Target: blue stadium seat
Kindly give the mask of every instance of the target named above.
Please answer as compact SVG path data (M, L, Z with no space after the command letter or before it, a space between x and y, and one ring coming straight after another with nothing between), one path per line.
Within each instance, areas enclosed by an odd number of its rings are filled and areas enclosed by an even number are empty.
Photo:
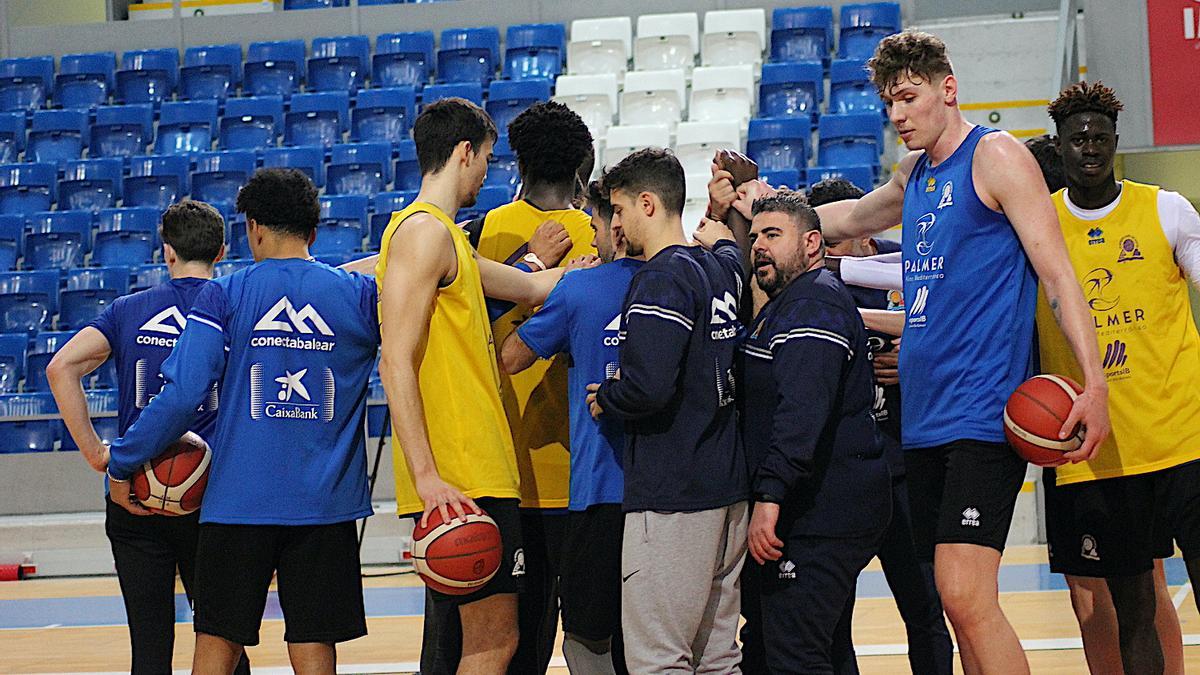
M345 7L349 5L349 0L284 0L284 10L317 9L341 7Z
M58 436L59 421L51 419L23 421L0 421L0 453L49 452L54 451ZM51 393L47 393L11 394L0 396L0 415L14 416L53 414L58 411Z
M97 240L100 233L109 232L131 232L150 235L153 243L157 243L158 230L161 218L161 211L153 207L131 207L104 209L98 212L96 216L97 228ZM94 264L101 265L103 264L93 260Z
M257 162L255 154L250 151L199 152L195 157L195 167L191 175L191 194L194 199L210 203L234 203L241 187L254 172Z
M26 359L26 377L23 389L27 392L48 392L49 388L45 373L45 369L55 353L63 347L74 335L75 331L60 330L44 332L34 337L27 352Z
M790 118L761 118L750 121L747 142L747 154L757 163L761 170L802 169L806 166L810 152L812 125L808 117L794 117Z
M364 235L364 229L357 223L346 221L322 221L317 227L315 240L310 247L311 254L318 257L333 256L341 256L361 252Z
M422 99L423 105L427 105L441 99L453 97L464 98L482 107L484 90L481 84L473 82L461 82L457 83L445 83L429 85L424 88Z
M0 162L15 162L19 153L24 150L26 135L26 121L23 113L10 113L0 112Z
M102 266L134 266L152 262L155 249L154 235L144 232L122 231L102 231L97 233L93 251L92 263Z
M80 108L91 109L108 103L110 95L115 86L116 54L112 52L69 54L61 56L58 73L54 79L54 91L53 98L55 105L65 108Z
M92 240L92 214L86 211L47 211L33 214L28 220L27 233L39 234L44 233L71 233L78 234L82 248L80 263L82 262L82 253L90 253ZM26 263L26 268L36 268L27 258Z
M115 206L122 196L123 172L123 161L118 158L96 158L98 159L76 160L67 162L64 169L63 177L58 183L58 207L60 211L94 211Z
M73 269L66 272L64 293L79 290L110 290L117 291L119 295L127 294L130 289L132 271L130 267L115 266L113 267L97 267Z
M507 130L509 124L522 112L537 102L550 100L552 86L551 81L546 79L526 79L524 80L500 80L492 82L489 88L486 110L493 119L497 129Z
M397 146L397 157L394 174L395 178L394 185L396 191L412 191L419 190L421 182L421 172L416 152L415 142L410 139L404 139Z
M440 39L440 48L437 54L437 77L439 82L475 82L482 86L487 84L494 78L499 58L499 32L494 26L480 28L453 28L442 31Z
M763 63L760 91L760 114L764 117L784 117L807 114L814 119L819 115L824 93L824 68L818 60L805 62Z
M0 333L19 333L30 337L50 327L53 315L45 295L25 292L0 292Z
M0 164L0 213L28 215L35 212L49 210L54 200L57 177L57 167L53 164L43 163Z
M374 197L374 211L370 217L370 225L369 242L370 250L379 250L383 233L389 222L393 213L401 210L409 205L416 197L417 191L394 191L392 192L381 192Z
M316 261L332 267L338 267L347 263L366 257L368 254L360 250L352 250L333 253L324 253L317 255L313 255Z
M828 114L821 117L818 125L819 147L819 163L823 166L866 165L879 166L882 141L882 120L877 112L846 114Z
M82 236L77 232L36 232L26 234L24 265L29 270L44 270L48 269L63 270L83 264L84 257Z
M18 256L17 241L13 240L0 239L0 271L9 271L16 269Z
M830 69L830 78L831 82L829 112L839 114L862 112L873 112L886 115L886 109L874 85L870 82L869 75L864 63L859 60L834 60Z
M112 289L77 289L75 290L64 290L61 295L61 307L57 324L59 329L79 329L84 327L102 313L121 293Z
M190 158L185 155L165 155L134 158L130 165L130 173L124 184L124 204L128 206L142 206L155 207L162 211L189 193Z
M876 3L846 4L840 8L840 29L838 49L839 58L864 61L872 56L879 41L886 36L899 31L902 25L900 5L893 2L874 2Z
M434 37L431 31L392 33L382 34L377 37L375 54L372 59L372 82L374 86L381 87L412 86L419 91L432 78L434 71Z
M50 56L31 57L0 59L0 111L30 111L44 107L54 81L54 58Z
M89 118L86 110L71 109L73 110L39 110L34 112L26 148L26 161L53 163L61 167L68 161L81 158L88 141Z
M357 226L362 231L366 230L369 199L366 195L322 195L319 199L321 224L335 223L352 224Z
M357 194L374 195L384 190L391 181L391 145L387 143L360 143L338 144L333 146L326 181L328 194L336 195Z
M272 148L262 151L262 168L287 167L302 170L309 176L317 187L325 186L324 148L317 146L298 146L294 147Z
M810 7L781 7L773 10L770 42L771 60L778 62L816 60L828 64L833 44L833 17L832 8L827 6L812 6Z
M231 94L236 94L242 78L242 50L240 44L220 44L190 47L185 51L183 65L180 69L179 94L181 99L190 100L200 100L207 99L223 101Z
M277 95L229 99L226 103L225 114L220 123L220 148L227 150L268 148L276 146L278 138L283 128L283 98Z
M351 113L350 140L357 142L380 141L396 144L408 137L412 122L416 116L416 97L414 88L410 86L401 86L384 89L369 89L360 91L357 97L355 106Z
M103 106L96 109L96 117L91 129L91 139L89 143L89 157L121 157L125 158L145 154L147 147L154 141L153 126L153 107L148 104Z
M162 105L155 146L155 152L159 154L187 154L210 150L218 129L217 121L218 105L217 100L197 100L193 101L167 102Z
M47 309L49 316L56 314L58 310L59 289L61 274L58 270L29 270L25 271L0 273L0 294L21 294L39 297L43 307Z
M820 166L809 168L807 173L810 185L829 178L839 177L844 178L865 191L869 191L874 188L876 171L875 167L868 165L848 165L844 166Z
M26 223L26 219L24 215L8 214L0 214L0 242L13 242L16 251L21 251L23 246Z
M525 24L509 26L506 31L504 64L502 69L504 78L516 80L545 78L552 81L562 72L566 42L565 29L562 24Z
M132 293L156 286L170 279L170 274L168 269L165 264L145 264L134 267L134 279L130 289Z
M314 38L312 42L312 54L307 63L308 89L315 91L342 91L355 92L364 85L370 66L370 40L364 35L348 35L346 36L322 37Z
M241 259L252 258L252 252L249 247L248 240L248 234L246 230L246 223L244 214L233 213L228 221L229 227L229 242L226 254L226 259Z
M480 190L477 196L476 203L472 208L483 213L504 205L512 201L512 193L503 186L491 185L492 186L485 185Z
M239 270L253 265L255 261L252 259L233 259L220 261L214 267L214 276L217 277L227 276Z
M345 91L329 91L299 94L292 97L290 111L285 114L284 131L284 144L290 146L319 145L327 148L342 141L342 135L349 130L349 94Z
M510 192L515 191L516 187L520 182L520 175L515 153L509 145L507 133L502 131L493 147L492 160L489 164L488 172L485 181L485 185L505 185Z
M306 48L303 40L287 40L283 41L252 42L248 47L243 76L243 93L250 96L276 95L287 98L300 89L304 79Z
M121 61L121 69L116 72L116 83L115 98L122 103L150 103L158 107L163 101L171 99L177 83L179 64L179 55L177 49L164 49L132 50L123 53Z
M12 393L17 390L19 382L24 376L26 355L28 340L24 335L16 334L0 335L0 393Z

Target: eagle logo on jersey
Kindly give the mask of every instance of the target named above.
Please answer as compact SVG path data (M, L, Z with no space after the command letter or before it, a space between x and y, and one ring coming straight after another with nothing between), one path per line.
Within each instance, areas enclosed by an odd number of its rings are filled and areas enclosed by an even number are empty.
M1082 284L1090 308L1095 311L1103 312L1111 310L1119 304L1119 296L1111 299L1105 297L1105 289L1112 283L1114 276L1111 270L1104 268L1096 268L1089 272L1085 277Z
M918 240L915 245L915 249L919 256L926 256L931 253L934 243L928 239L929 233L936 222L936 216L932 213L927 213L917 221L916 225Z

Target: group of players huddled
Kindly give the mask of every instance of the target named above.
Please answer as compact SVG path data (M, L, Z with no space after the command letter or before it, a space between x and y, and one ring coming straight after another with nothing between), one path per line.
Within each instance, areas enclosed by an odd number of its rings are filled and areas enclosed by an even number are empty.
M857 673L849 631L857 576L878 555L905 623L913 672L952 673L949 617L966 673L1029 672L1021 644L999 605L996 575L1027 465L1005 443L1001 409L1036 362L1085 386L1062 430L1085 426L1086 442L1047 474L1051 568L1067 574L1090 666L1098 672L1182 672L1180 630L1155 561L1181 548L1193 581L1200 577L1200 348L1186 283L1200 279L1200 218L1182 196L1114 177L1118 98L1102 84L1075 83L1050 106L1058 138L1033 144L1039 160L1011 135L965 121L943 42L912 30L883 39L868 67L908 153L886 183L867 194L839 179L816 184L808 195L759 181L753 163L731 150L714 158L708 215L688 240L682 220L685 180L679 161L666 149L636 151L592 181L592 139L581 118L559 103L537 103L508 127L523 181L518 200L467 223L455 223L484 181L497 130L483 109L457 98L428 105L413 125L423 184L415 201L390 219L379 255L335 270L310 258L319 215L316 188L297 170L263 169L237 197L256 265L215 280L211 269L223 253L224 223L210 206L185 200L162 216L163 252L172 280L117 301L59 352L47 371L65 423L90 465L109 476L107 527L128 612L135 672L170 671L175 568L195 604L196 673L246 672L245 646L255 645L269 585L276 576L291 662L298 673L334 672L336 644L367 633L354 520L370 515L363 432L368 383L377 356L391 416L398 513L418 520L486 511L500 528L504 554L497 576L467 596L427 590L422 673L539 673L549 666L561 607L566 659L572 673ZM194 517L151 517L130 493L130 475L188 429L206 437L214 453L203 508ZM91 426L80 379L110 357L120 372L120 438L107 448ZM870 236L903 223L901 246Z

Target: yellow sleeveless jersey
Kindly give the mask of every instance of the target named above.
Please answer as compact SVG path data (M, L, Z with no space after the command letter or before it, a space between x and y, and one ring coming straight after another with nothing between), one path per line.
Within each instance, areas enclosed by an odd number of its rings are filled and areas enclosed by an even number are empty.
M518 474L511 433L499 398L499 370L478 267L467 235L436 206L418 202L393 215L384 234L375 274L382 296L390 241L405 219L416 213L431 213L447 228L453 240L457 269L453 282L438 289L419 368L419 381L431 449L441 478L470 497L519 497ZM398 514L422 512L423 507L398 442L392 443Z
M1158 216L1158 187L1124 181L1119 203L1110 214L1095 220L1082 220L1067 209L1063 190L1053 195L1069 256L1094 320L1104 372L1109 386L1109 405L1113 432L1091 462L1064 465L1056 469L1058 485L1154 472L1200 458L1200 342L1190 308L1188 289ZM1039 292L1038 326L1042 372L1065 374L1083 384L1082 371L1049 308L1043 290Z
M501 374L503 403L512 432L520 474L522 508L567 508L569 499L569 406L567 396L567 364L565 358L559 357L548 361L540 360L524 371L512 376ZM572 242L572 248L563 259L562 264L578 256L595 253L590 218L585 212L574 209L543 211L525 201L517 201L489 211L485 217L478 247L480 256L502 263L513 264L528 252L527 244L540 224L548 219L562 223ZM497 344L503 344L504 339L533 313L533 307L518 305L496 320L492 326Z

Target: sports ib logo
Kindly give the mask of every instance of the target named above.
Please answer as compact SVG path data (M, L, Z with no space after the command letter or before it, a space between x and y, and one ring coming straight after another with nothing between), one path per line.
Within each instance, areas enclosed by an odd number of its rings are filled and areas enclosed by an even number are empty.
M1123 366L1127 362L1126 344L1120 340L1115 340L1107 345L1103 359L1103 368L1106 370Z
M1187 6L1183 8L1184 40L1197 40L1200 36L1200 19L1198 19L1194 6ZM1196 2L1200 2L1200 0L1193 0Z

